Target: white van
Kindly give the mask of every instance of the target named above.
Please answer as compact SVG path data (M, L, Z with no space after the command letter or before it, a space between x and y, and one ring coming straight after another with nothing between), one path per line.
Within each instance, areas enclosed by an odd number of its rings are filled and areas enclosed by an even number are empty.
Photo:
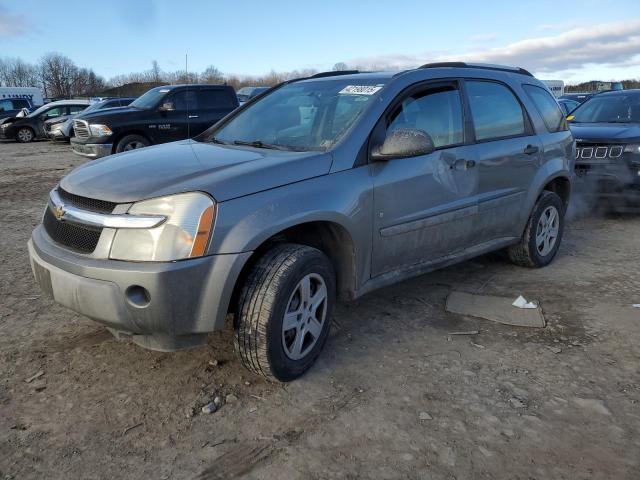
M35 108L44 104L43 97L41 89L34 87L0 87L0 100L6 99L27 98Z

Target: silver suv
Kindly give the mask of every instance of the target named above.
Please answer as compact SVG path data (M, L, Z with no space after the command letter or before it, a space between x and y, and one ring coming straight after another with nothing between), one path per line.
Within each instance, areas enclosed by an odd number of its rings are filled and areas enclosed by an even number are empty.
M58 302L151 349L169 351L204 344L210 331L224 328L226 319L232 319L238 354L247 369L275 380L289 381L303 374L314 363L327 339L336 298L353 299L386 285L494 250L506 248L515 264L540 268L552 261L560 245L570 191L575 145L560 108L545 86L523 69L447 62L396 73L335 72L286 82L242 106L195 139L124 153L83 165L66 176L52 192L43 219L28 244L35 280Z

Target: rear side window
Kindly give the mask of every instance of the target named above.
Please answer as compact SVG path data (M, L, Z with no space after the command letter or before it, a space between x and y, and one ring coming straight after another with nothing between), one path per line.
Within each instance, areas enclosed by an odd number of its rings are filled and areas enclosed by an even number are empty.
M431 137L436 148L440 148L460 144L464 142L462 112L462 106L459 91L453 87L442 87L423 90L404 99L401 104L391 115L388 131L405 128L416 129L424 131Z
M564 115L556 101L548 91L540 87L532 85L523 85L523 88L534 104L536 108L542 117L545 124L549 132L555 132L568 130Z
M228 91L212 89L206 89L198 91L200 108L205 109L228 108L233 108L235 105L232 96Z
M474 125L476 140L480 141L525 135L525 119L523 110L518 100L509 88L501 84L488 81L467 81L465 85Z
M75 114L80 112L86 109L87 107L87 105L74 105L70 106L70 114Z

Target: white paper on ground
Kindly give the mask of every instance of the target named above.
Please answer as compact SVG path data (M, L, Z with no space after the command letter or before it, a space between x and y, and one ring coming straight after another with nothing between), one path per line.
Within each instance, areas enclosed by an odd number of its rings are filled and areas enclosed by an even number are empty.
M525 309L535 309L539 306L534 302L527 302L527 301L521 294L513 303L512 305L518 308Z
M640 308L640 304L633 304L632 307L635 308Z

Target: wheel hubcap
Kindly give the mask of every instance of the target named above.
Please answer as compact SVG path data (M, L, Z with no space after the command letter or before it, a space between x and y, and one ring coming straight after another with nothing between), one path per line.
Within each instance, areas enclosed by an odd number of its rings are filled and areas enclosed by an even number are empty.
M559 229L559 214L557 209L553 206L548 206L543 212L538 222L536 233L536 245L538 252L541 256L547 256L553 249L557 240Z
M320 336L326 318L327 304L327 289L324 281L320 275L312 273L307 275L298 283L289 300L282 324L282 345L287 356L293 360L298 360L306 356L313 348Z
M21 141L30 141L32 136L31 132L30 131L26 129L23 129L18 132L18 136Z
M128 151L130 150L137 149L145 147L145 146L142 142L136 141L128 143L124 148L124 151Z

